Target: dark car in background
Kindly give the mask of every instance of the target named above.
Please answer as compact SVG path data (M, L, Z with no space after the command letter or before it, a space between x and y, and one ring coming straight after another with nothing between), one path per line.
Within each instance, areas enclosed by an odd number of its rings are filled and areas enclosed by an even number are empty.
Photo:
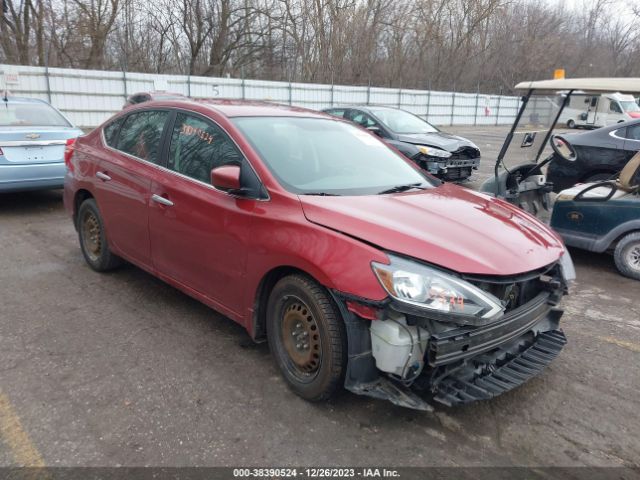
M171 100L179 100L188 98L179 93L170 92L164 91L153 91L149 92L141 92L135 93L129 96L123 108L154 100L162 101Z
M455 181L464 180L471 176L473 170L478 168L481 154L477 146L467 139L443 132L434 126L414 114L400 109L380 106L347 106L336 108L325 109L324 112L353 122L374 133L416 163L419 167L444 180Z
M640 148L640 119L636 119L584 133L563 134L556 136L563 139L571 145L575 151L575 160L571 161L561 158L556 152L547 170L547 180L553 183L553 191L559 192L579 183L588 183L607 180L616 176Z

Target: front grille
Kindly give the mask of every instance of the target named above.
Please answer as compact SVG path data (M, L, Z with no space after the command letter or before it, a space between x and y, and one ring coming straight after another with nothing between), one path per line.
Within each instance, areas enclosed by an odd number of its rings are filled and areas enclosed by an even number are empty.
M518 276L510 277L487 277L483 278L479 277L468 277L465 279L484 291L489 293L501 300L505 303L505 313L506 313L527 303L534 299L541 291L550 291L550 289L561 287L561 274L557 265L551 265L539 270Z
M471 176L472 171L472 167L460 168L453 167L448 167L445 175L444 176L446 180L454 181L457 180L465 179Z

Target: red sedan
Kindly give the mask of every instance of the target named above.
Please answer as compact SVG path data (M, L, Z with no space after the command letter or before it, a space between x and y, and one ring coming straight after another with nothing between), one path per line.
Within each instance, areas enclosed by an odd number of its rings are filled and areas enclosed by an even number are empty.
M204 102L184 101L146 102L123 111L67 148L64 202L79 233L80 247L89 266L97 271L111 270L126 259L243 325L255 341L268 340L273 356L290 388L309 401L327 399L339 387L413 408L430 409L432 400L451 405L489 398L516 387L540 371L559 353L566 341L558 324L562 312L557 306L575 272L559 237L533 217L502 201L429 177L373 135L346 122L316 112L268 104L227 101Z

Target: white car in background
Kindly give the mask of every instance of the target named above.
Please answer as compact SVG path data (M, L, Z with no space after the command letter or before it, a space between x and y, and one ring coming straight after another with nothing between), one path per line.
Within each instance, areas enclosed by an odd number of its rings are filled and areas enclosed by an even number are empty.
M14 191L54 189L62 188L66 171L65 160L65 152L71 148L76 138L84 133L74 126L63 114L43 100L28 98L5 96L0 98L0 193Z

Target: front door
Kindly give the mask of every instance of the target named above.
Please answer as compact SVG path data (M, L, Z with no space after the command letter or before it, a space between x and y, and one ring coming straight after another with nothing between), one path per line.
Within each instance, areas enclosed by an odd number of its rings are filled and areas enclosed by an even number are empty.
M108 148L102 151L96 174L96 198L105 220L107 233L110 241L117 250L141 266L149 268L152 264L151 260L148 223L148 205L150 193L151 179L160 172L157 166L160 156L160 143L164 127L169 115L168 111L151 110L129 114L126 118L106 127L104 133Z
M170 134L166 164L167 172L160 178L152 182L149 221L153 262L158 272L207 297L219 305L236 313L240 313L243 292L242 281L244 275L247 255L246 242L253 211L257 201L237 198L216 189L210 184L210 173L213 168L224 165L235 164L247 168L248 164L235 144L219 126L201 116L178 112Z

